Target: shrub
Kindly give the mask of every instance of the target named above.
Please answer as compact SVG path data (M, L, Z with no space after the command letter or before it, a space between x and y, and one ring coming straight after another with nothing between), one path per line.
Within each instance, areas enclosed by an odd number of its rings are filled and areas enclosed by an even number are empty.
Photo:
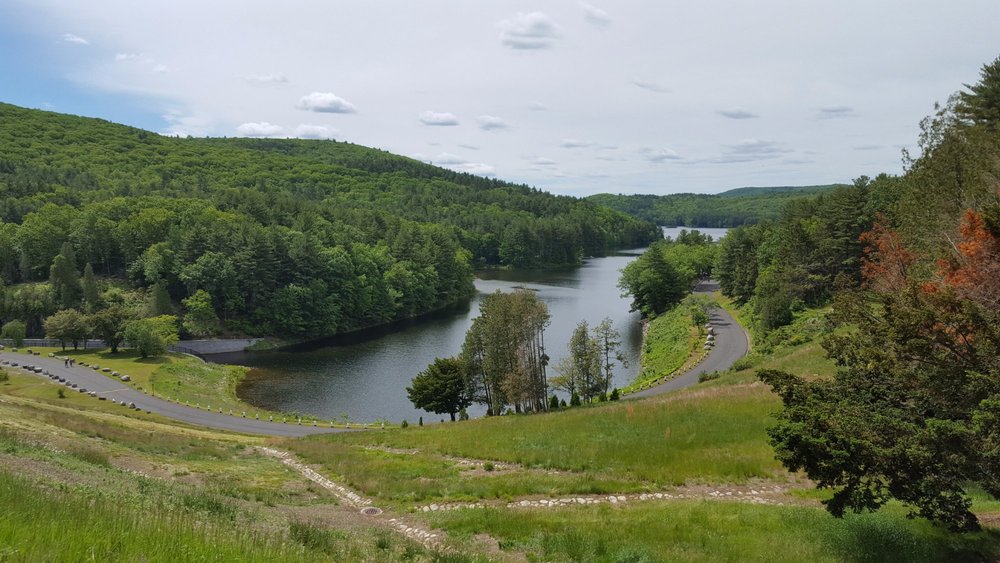
M614 388L611 393L610 398L611 401L618 401L620 398L620 392L618 388Z
M492 462L488 461L484 463L483 467L485 471L490 472L494 471L495 469L495 464Z
M408 428L409 425L407 420L405 419L403 419L400 426L402 427L400 428Z
M570 405L572 407L577 407L581 405L581 400L578 394L574 392L571 396Z
M5 382L9 380L9 376L5 371L1 370L0 371L0 382Z
M557 410L559 407L559 400L557 396L553 394L553 395L550 396L549 403L549 408L552 410Z
M61 388L60 387L57 391L57 394L58 398L63 399L66 397L65 392L65 390Z
M700 382L704 382L712 380L719 378L721 374L717 371L712 371L714 372L703 373L699 375L698 380Z

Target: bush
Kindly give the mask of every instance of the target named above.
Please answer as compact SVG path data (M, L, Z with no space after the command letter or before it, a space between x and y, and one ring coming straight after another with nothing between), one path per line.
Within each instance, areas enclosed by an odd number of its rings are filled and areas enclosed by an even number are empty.
M0 371L0 383L9 381L9 376L5 371L1 370Z
M495 464L492 462L488 461L484 463L483 467L485 471L490 472L494 471L495 469Z
M581 405L581 400L579 396L579 395L574 392L571 396L570 405L572 407L577 407Z
M557 396L553 394L553 395L550 396L549 402L549 406L550 410L557 410L559 407L559 400Z
M12 320L5 324L0 329L0 338L12 340L15 347L23 346L26 333L26 326L24 322L17 320Z
M698 380L700 382L704 382L713 380L719 378L721 374L717 371L712 371L714 372L703 373L699 375Z
M759 357L754 355L749 355L735 361L730 368L736 371L743 371L749 369L753 367L758 363Z
M409 425L407 420L405 419L403 419L400 426L402 427L400 428L408 428Z
M620 398L620 392L618 388L614 388L611 393L610 397L610 401L618 401Z
M66 397L65 392L65 390L61 388L60 387L57 391L57 394L58 398L63 399Z

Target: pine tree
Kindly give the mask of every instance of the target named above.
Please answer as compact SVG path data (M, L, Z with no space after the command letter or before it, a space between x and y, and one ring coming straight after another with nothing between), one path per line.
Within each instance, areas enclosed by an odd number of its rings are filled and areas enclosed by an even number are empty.
M55 257L50 268L50 284L57 301L62 308L74 308L79 304L81 289L79 274L76 268L75 254L70 243L66 242L62 247L60 254Z
M956 113L961 117L975 124L995 129L1000 122L1000 56L991 63L985 64L981 69L979 82L973 85L964 85L969 91L958 93L959 101L956 108Z
M154 317L164 315L173 315L174 309L165 282L161 280L153 285L149 290L147 305L147 316Z
M97 281L93 271L92 265L88 262L85 266L82 282L82 287L83 303L85 312L90 313L94 312L97 308L99 299L99 291Z

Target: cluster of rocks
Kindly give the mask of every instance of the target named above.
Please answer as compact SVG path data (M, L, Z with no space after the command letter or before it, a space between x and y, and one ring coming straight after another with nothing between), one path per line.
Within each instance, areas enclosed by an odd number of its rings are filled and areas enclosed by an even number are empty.
M710 350L715 344L715 330L711 323L705 323L706 336L706 340L704 346L704 350Z
M622 495L611 495L567 497L548 499L530 499L508 502L506 508L555 508L576 505L618 504L637 501L711 499L726 500L780 506L784 504L780 501L763 496L767 491L749 490L712 490L705 492L681 492L667 493L663 492ZM463 509L482 509L492 504L481 502L465 503L433 504L415 507L416 511L433 512Z
M407 537L420 543L426 547L438 547L439 544L437 535L427 530L414 526L410 525L396 518L392 518L387 521L395 530Z
M371 505L372 501L342 486L335 483L298 461L288 452L266 447L258 447L257 450L265 455L279 459L283 463L299 472L308 479L330 491L345 503L361 508Z

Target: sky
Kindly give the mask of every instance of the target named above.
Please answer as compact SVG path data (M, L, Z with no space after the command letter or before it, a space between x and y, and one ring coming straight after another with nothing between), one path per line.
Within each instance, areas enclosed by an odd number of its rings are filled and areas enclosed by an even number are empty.
M718 192L735 187L820 184L849 181L859 176L901 172L901 149L914 150L920 121L951 94L977 79L981 66L1000 56L1000 3L995 0L841 0L677 1L673 0L513 1L376 0L268 1L3 0L0 11L0 102L101 118L170 135L292 137L339 140L379 148L457 170L532 185L558 194Z

